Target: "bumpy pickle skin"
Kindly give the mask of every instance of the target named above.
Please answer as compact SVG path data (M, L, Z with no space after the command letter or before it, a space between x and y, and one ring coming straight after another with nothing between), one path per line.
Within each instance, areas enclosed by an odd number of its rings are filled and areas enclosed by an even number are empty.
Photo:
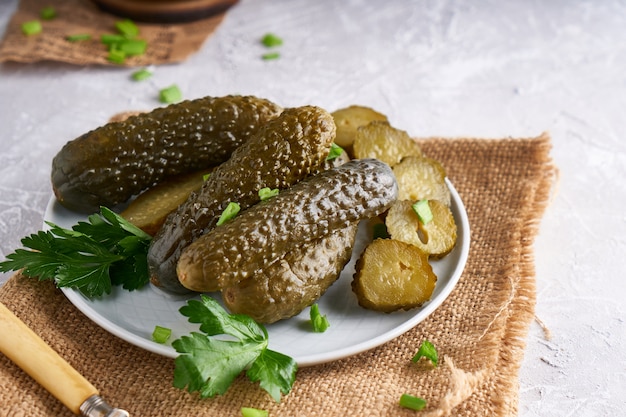
M241 213L233 220L200 237L183 252L177 266L178 278L182 285L191 290L202 292L225 288L251 277L255 271L262 270L276 261L297 246L315 241L336 229L344 228L359 220L375 216L385 211L397 197L398 190L396 181L389 165L375 159L351 160L338 167L307 178L276 196Z
M294 248L282 258L264 270L255 272L252 277L222 290L222 299L231 313L246 314L258 322L267 324L295 316L322 296L331 285L336 281L345 265L350 260L358 224L354 223L346 228L336 230L315 242Z
M112 207L127 200L144 189L170 176L199 170L224 162L236 148L245 142L267 122L282 113L281 107L267 100L249 96L225 96L221 97L208 97L186 101L132 116L123 121L109 123L91 131L67 143L53 159L51 176L52 186L57 200L70 210L86 213L96 212L101 206Z
M175 212L168 216L165 222L153 239L148 254L151 282L156 286L172 292L182 293L190 291L182 286L177 278L176 265L184 249L195 240L215 227L220 215L230 201L238 203L242 211L259 202L258 190L266 187L284 189L303 179L323 165L335 136L335 127L332 117L327 111L314 106L285 109L282 114L269 122L252 138L234 152L229 160L215 168L199 192L191 195ZM218 288L210 288L205 291L213 291Z

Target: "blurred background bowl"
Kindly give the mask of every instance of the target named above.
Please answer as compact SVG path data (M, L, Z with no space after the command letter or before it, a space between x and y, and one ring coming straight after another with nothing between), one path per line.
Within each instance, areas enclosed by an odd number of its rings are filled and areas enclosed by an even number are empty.
M172 23L189 22L220 14L238 2L238 0L92 0L98 7L104 11L123 17L138 21L154 23Z

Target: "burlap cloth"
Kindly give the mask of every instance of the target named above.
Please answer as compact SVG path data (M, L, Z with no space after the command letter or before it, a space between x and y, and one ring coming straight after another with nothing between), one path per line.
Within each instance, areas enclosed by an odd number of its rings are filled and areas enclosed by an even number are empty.
M0 299L71 364L94 384L111 404L127 409L132 416L239 416L241 406L249 406L269 410L271 416L508 416L518 414L518 372L525 348L525 337L534 315L535 287L532 244L549 197L556 170L549 157L550 139L545 134L537 138L489 140L469 139L430 139L422 141L424 151L444 164L467 209L471 231L471 241L469 259L461 278L451 295L431 316L407 333L375 349L347 359L299 370L292 392L278 405L255 384L242 375L224 396L206 400L172 387L174 360L144 351L113 336L94 324L72 305L53 285L17 275L0 288ZM68 416L72 414L2 355L0 359L0 416ZM433 342L444 360L435 369L426 362L412 363L411 359L424 338ZM428 400L427 410L418 413L398 407L398 401L403 392L419 396Z
M224 13L188 23L166 24L155 24L136 22L140 30L139 38L146 40L148 45L145 54L127 58L123 64L116 64L109 61L107 48L100 40L101 35L117 33L114 24L124 18L100 10L95 4L88 0L21 0L15 13L9 22L0 46L0 62L9 61L28 63L40 61L57 61L80 65L142 66L181 62L200 48L205 40L218 26L224 17ZM40 20L42 27L42 33L28 36L22 33L21 24L33 20ZM58 16L51 20L42 20L39 16L41 10L48 6L53 6ZM65 37L77 34L91 34L91 40L75 42L69 42Z

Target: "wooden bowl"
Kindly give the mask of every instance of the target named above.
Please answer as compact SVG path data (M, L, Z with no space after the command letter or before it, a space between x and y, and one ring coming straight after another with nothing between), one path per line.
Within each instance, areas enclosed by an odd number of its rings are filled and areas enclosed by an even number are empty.
M123 17L138 21L154 23L172 23L189 22L220 14L226 11L228 8L237 3L238 0L92 0L98 7L104 11Z

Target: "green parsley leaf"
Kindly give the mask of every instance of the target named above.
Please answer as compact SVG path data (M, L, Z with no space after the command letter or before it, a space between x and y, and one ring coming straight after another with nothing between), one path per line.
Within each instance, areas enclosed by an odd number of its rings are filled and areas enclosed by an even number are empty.
M411 360L416 363L420 358L424 357L431 361L431 362L436 368L438 364L438 353L436 349L432 343L425 339L420 346L418 351Z
M180 90L177 85L172 85L168 87L161 89L159 93L159 98L161 102L167 104L176 103L182 100L182 94Z
M124 36L129 39L131 39L139 35L139 29L133 21L129 19L118 21L115 24L116 29Z
M264 201L269 199L279 194L279 189L271 189L268 187L263 187L265 188L261 188L258 192L258 195L261 201Z
M281 38L276 35L272 33L267 33L262 37L261 42L264 46L270 48L280 46L284 43L283 42L282 38Z
M267 53L262 55L261 58L264 60L272 60L280 58L280 53L278 52L270 52L272 53Z
M158 325L156 325L154 330L152 334L152 340L156 342L156 343L165 344L169 339L171 337L172 331L170 328L163 327Z
M414 396L407 394L402 394L399 403L400 406L406 408L417 411L424 409L427 404L426 400L419 397Z
M51 6L47 6L40 10L40 18L44 20L50 20L54 19L57 15L55 8Z
M422 224L426 224L433 220L433 215L429 205L428 200L423 199L413 204L412 203L412 208L417 215L419 219Z
M267 417L269 416L269 412L267 410L263 410L249 407L243 407L242 406L241 411L243 417Z
M313 329L313 331L318 333L322 333L326 331L330 325L326 316L327 315L320 315L319 308L318 304L312 304L310 310L310 318Z
M91 40L92 36L89 34L73 34L75 35L70 35L66 36L66 40L70 42L78 42L82 41Z
M201 295L201 300L191 300L179 310L192 323L200 323L200 332L194 332L172 342L174 348L180 355L175 360L174 386L181 389L187 388L189 392L199 392L201 397L206 398L225 393L235 378L242 372L247 369L246 373L250 380L257 383L273 397L276 402L280 402L281 394L288 394L295 380L297 365L292 358L267 349L268 343L267 330L248 316L236 314L229 314L213 299L205 295ZM221 336L231 336L226 340Z
M42 280L53 280L58 287L75 287L89 297L98 297L111 292L112 285L121 285L128 290L139 289L149 281L147 262L147 252L151 237L109 209L102 207L100 213L89 216L87 222L79 222L70 229L65 229L51 223L47 223L51 230L36 233L22 239L22 245L31 250L19 249L7 256L7 260L0 263L0 271L6 272L24 269L24 274Z
M341 147L333 142L330 149L329 153L326 159L328 161L335 159L341 155L344 151Z
M42 27L41 23L37 20L34 20L22 23L21 28L23 33L28 36L38 34L42 32Z
M136 81L142 81L147 79L151 77L153 74L152 72L145 68L133 72L131 75L131 78Z
M228 221L234 218L239 213L240 209L240 205L235 202L229 202L227 206L221 214L216 224L218 226L222 225Z

